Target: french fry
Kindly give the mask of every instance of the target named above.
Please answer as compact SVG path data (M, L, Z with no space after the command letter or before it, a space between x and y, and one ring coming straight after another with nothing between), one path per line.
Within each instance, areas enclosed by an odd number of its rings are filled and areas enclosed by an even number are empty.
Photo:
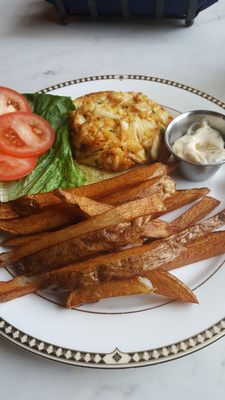
M1 246L8 247L17 247L22 246L26 244L31 242L32 240L37 239L38 239L38 234L28 234L30 235L14 236L6 239L1 242ZM41 233L40 235L42 235Z
M71 292L69 296L66 304L67 308L72 308L77 307L83 304L94 303L100 300L112 297L125 296L137 294L150 294L154 292L151 282L145 278L138 277L136 278L132 278L125 280L117 280L105 282L85 288L80 288L76 290Z
M225 231L212 232L225 224L225 210L201 223L195 224L218 205L219 201L208 196L209 188L201 188L176 191L175 181L167 175L173 167L158 163L138 168L104 181L82 187L65 190L60 189L50 193L31 195L0 205L0 230L25 236L6 239L3 244L7 246L15 246L12 251L0 255L0 266L17 263L18 271L25 275L19 276L7 282L0 282L0 303L35 291L47 288L71 291L67 303L67 307L75 307L105 298L126 295L155 293L183 301L197 303L197 298L191 290L168 271L224 253L225 249ZM157 218L162 215L190 203L196 200L200 200L173 221L169 223ZM56 229L72 222L74 225L55 231ZM79 221L75 226L73 221Z
M164 203L166 210L165 210L161 212L157 212L154 214L154 218L156 218L169 212L173 211L194 201L199 199L204 196L205 196L209 193L209 189L207 188L198 188L196 189L192 189L178 190L173 194L165 199Z
M158 258L150 256L150 252L145 252L144 256L140 257L140 255L127 257L122 259L115 254L111 255L99 256L82 263L76 264L72 264L68 266L42 274L45 287L52 285L64 289L72 290L81 287L86 287L95 283L95 284L114 279L128 279L136 276L145 276L149 271L161 268L167 271L217 255L225 252L225 230L204 235L198 239L194 245L190 242L182 245L182 250L178 251L174 250L173 255L168 253L163 256Z
M159 239L168 237L192 225L197 222L220 203L215 199L210 197L204 197L170 224L159 219L152 220L147 216L139 218L128 223L111 227L111 228L83 235L77 238L72 239L35 253L24 258L17 264L18 270L26 275L33 275L77 261L85 257L89 257L107 251L111 251L120 248L129 244L137 245L142 243L143 238ZM11 246L22 245L29 242L29 237L26 237L24 243L20 238L10 239L6 240L2 245Z
M2 231L19 235L28 235L34 233L44 232L73 222L76 220L76 214L70 209L51 209L53 210L48 210L35 214L19 218L8 220L0 220L0 229Z
M165 271L170 271L184 266L193 264L200 261L225 253L225 231L217 231L208 234L204 236L198 238L193 242L185 244L186 252L182 255L180 254L177 258L172 261L166 263L161 267Z
M49 210L29 216L18 219L6 221L0 221L0 229L6 232L23 235L34 233L42 232L56 228L71 222L75 219L75 213L73 216L68 209L59 208L54 210ZM112 208L108 205L82 196L78 196L63 190L58 190L57 192L59 197L68 205L76 206L77 210L77 217L81 218L82 214L88 216L98 215ZM174 182L171 177L164 176L162 177L153 179L141 184L141 192L137 190L138 186L124 192L121 196L121 202L118 196L117 201L113 194L111 199L113 204L115 202L119 204L123 203L126 199L135 200L139 193L140 197L148 195L148 190L152 189L157 191L160 187L162 182L166 182L169 191L173 191L174 186ZM211 201L207 200L207 205ZM190 199L190 193L188 192L188 195ZM149 182L149 186L145 184ZM106 197L104 201L108 201Z
M219 203L219 201L209 196L204 196L200 201L196 203L189 209L171 223L170 224L166 223L159 219L152 220L148 230L146 233L146 238L153 238L158 239L167 237L189 226L193 225L205 216L215 208ZM28 236L8 238L1 245L8 247L18 247L30 242L35 239L39 239L39 235L28 235ZM70 193L68 199L66 192L62 190L62 197L67 198L65 201L69 206Z
M221 202L214 198L209 196L205 196L191 207L185 212L180 216L173 220L173 224L179 229L184 229L195 224L209 213L220 204L220 203Z
M129 257L121 254L102 255L86 261L66 266L46 273L45 278L46 288L52 284L65 289L72 290L80 287L84 287L106 281L117 279L128 279L137 276L144 276L150 271L159 268L167 271L217 255L225 252L225 231L214 232L215 236L208 234L202 236L203 239L198 241L197 246L191 246L190 241L184 244L174 245L172 249L169 243L164 247L152 249L141 254L133 254ZM199 251L200 244L208 247L204 253L204 247ZM209 242L209 238L212 238L212 242L215 246L215 250ZM163 253L159 254L160 249Z
M69 193L79 196L84 196L93 199L99 199L104 196L125 187L135 185L155 177L163 175L167 173L168 167L161 163L156 163L133 169L125 173L103 181L88 185L65 190ZM20 215L35 212L43 208L52 206L61 203L60 199L51 192L47 193L32 195L27 195L13 201L13 206Z
M0 282L0 302L8 301L27 294L32 293L40 289L51 287L69 290L73 290L83 286L93 285L93 280L88 279L87 283L81 279L83 271L89 272L86 263L72 265L31 277L20 276L6 282ZM209 233L198 238L198 239L183 245L186 250L183 254L185 253L185 258L180 254L171 261L172 262L164 263L159 267L168 270L174 269L186 265L194 263L216 256L225 252L225 231L218 231ZM103 271L104 264L98 264L101 258L101 263L108 261L107 265L109 265L109 261L108 256L100 256L88 261L88 267L92 266L101 265L98 272L101 277L101 282L107 281L104 276ZM151 263L147 264L147 260L144 261L146 262L142 265L141 272L130 269L130 273L125 275L124 279L128 279L142 275L143 276L148 274L152 267ZM95 279L94 281L96 285L99 281ZM110 279L114 279L116 277L111 276ZM97 275L95 271L95 277L97 278ZM92 275L94 272L92 268Z
M36 239L31 242L13 250L10 252L0 254L0 266L4 266L16 262L21 258L29 254L32 254L40 250L50 247L54 245L79 236L86 233L92 232L109 227L110 226L130 221L141 216L148 215L157 210L159 211L164 209L164 205L157 195L151 195L151 196L131 202L126 203L120 206L114 208L100 215L98 215L88 220L75 225L73 225L57 231L43 234L43 236L39 235L38 240Z
M52 221L47 222L43 223L43 228L46 230L51 229L51 222L55 224L54 228L61 226L66 223L61 221L60 216L63 221L63 216L68 214L68 216L71 215L71 217L68 222L72 223L79 215L82 220L84 216L89 217L103 213L113 208L113 206L108 205L86 198L82 196L76 196L76 205L79 209L77 213L75 213L74 202L75 204L75 200L73 197L73 210L61 208L56 208L55 214L59 216L59 221L55 220L53 212ZM38 239L38 236L32 235L30 234L26 235L20 231L21 232L13 232L8 230L8 232L15 233L19 233L24 235L23 237L15 237L7 239L2 243L3 246L16 247L21 246L25 244L30 242L31 240ZM46 215L50 214L51 216L52 211L46 210L41 213L35 214L25 217L20 218L19 221L29 221L33 220L36 221L36 218L40 217L46 213ZM63 190L62 197L66 196L70 197L72 195L65 193ZM38 232L34 226L33 228L33 232ZM19 229L24 230L21 228L19 223ZM1 220L0 222L0 230L1 228ZM4 226L8 227L7 225Z
M28 215L37 213L41 211L46 208L46 209L54 207L56 207L61 204L61 200L56 196L55 196L53 192L48 192L46 193L42 193L26 195L12 201L13 207L20 216L26 216Z
M143 274L143 265L146 265L146 270L149 270L160 267L164 264L168 263L180 255L185 258L186 256L186 249L184 245L207 233L224 225L224 212L223 212L193 227L162 241L158 241L142 246L96 257L85 261L69 265L65 267L67 272L73 271L73 272L78 274L80 281L83 273L83 278L84 284L93 284L93 279L95 283L104 280L109 280L113 277L116 279L124 279L128 277ZM60 267L61 272L65 270Z
M133 221L111 226L111 227L102 230L91 232L58 244L52 247L44 249L35 253L22 258L16 266L20 273L24 273L26 275L32 275L60 267L63 265L104 252L114 251L116 249L130 244L135 245L139 245L143 243L143 238L151 236L151 231L153 236L159 234L174 233L174 229L172 229L168 223L159 220L155 222L150 220L150 216L138 217Z
M74 194L61 189L57 189L54 193L61 199L63 203L70 207L79 206L81 210L85 213L90 217L92 216L99 215L113 208L113 206L106 204L101 201L101 202L82 196L78 196Z
M185 302L198 303L197 298L191 289L175 276L165 271L159 269L155 269L155 270L147 272L144 276L151 281L154 288L154 293L168 297L172 299L176 299Z
M163 200L167 197L174 193L176 189L176 185L174 179L164 174L163 176L151 179L143 182L133 187L128 187L119 191L113 193L101 198L101 201L108 204L115 205L119 205L125 203L125 202L134 200L145 197L154 193L158 193Z
M40 279L36 276L35 275L35 279L28 279L27 277L19 276L7 282L0 282L0 302L6 302L17 298L27 294L32 293L36 291L40 288L42 283L42 279Z
M87 304L96 302L102 299L113 297L137 294L145 294L156 293L170 298L171 299L177 299L185 302L198 303L197 299L193 292L182 282L177 278L167 272L159 270L155 270L150 272L143 277L137 277L127 279L102 282L102 283L84 288L79 288L76 290L71 292L67 300L66 308L72 308L77 307L83 304Z
M0 220L5 220L17 218L19 217L19 214L13 209L12 204L11 205L9 201L8 203L0 203Z
M81 286L87 286L94 283L99 283L106 280L119 279L124 279L136 276L144 276L145 273L160 267L164 268L163 266L174 261L178 256L180 263L188 257L186 245L199 238L206 235L210 232L221 227L225 224L225 210L215 216L193 227L186 229L179 233L161 241L156 241L146 245L109 254L97 256L79 263L71 264L59 269L46 273L46 279L48 277L54 281L54 273L62 288L64 284L69 285L68 279L70 279L71 285L71 289L75 288L75 282ZM225 239L225 232L217 237ZM204 252L201 252L201 256L204 260ZM220 241L217 248L220 249ZM225 241L222 248L225 248Z

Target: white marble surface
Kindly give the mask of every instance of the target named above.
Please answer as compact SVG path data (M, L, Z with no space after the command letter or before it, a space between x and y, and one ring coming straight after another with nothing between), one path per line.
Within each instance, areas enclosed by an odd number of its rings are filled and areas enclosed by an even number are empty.
M57 24L54 9L45 2L36 0L0 0L0 37L1 43L0 70L0 84L11 87L23 92L34 91L56 83L84 76L99 74L143 74L171 79L196 87L225 101L225 54L224 49L225 27L225 2L221 1L202 13L191 28L184 28L180 21L158 23L146 21L92 21L72 19L70 25L64 27ZM176 361L161 365L131 370L111 371L89 370L62 365L39 358L27 353L0 338L0 388L1 398L24 400L32 398L46 400L52 398L65 400L75 398L79 400L88 399L97 400L130 398L135 400L147 397L162 399L224 399L225 387L225 343L224 339L201 351Z

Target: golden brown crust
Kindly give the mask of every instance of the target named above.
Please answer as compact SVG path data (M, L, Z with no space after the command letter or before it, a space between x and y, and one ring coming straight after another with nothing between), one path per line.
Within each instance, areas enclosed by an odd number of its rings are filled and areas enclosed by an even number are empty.
M20 260L19 264L20 270L27 275L38 273L56 268L92 255L103 252L117 249L129 244L137 245L142 243L143 238L165 238L180 231L197 222L218 205L218 201L210 197L205 197L185 212L179 217L171 223L168 223L159 219L151 220L149 216L138 218L128 223L115 226L100 231L96 231L62 243L35 253ZM24 244L21 240L21 238L10 239L4 244L7 246L13 245L14 246L22 245L29 242L29 238L26 237Z
M122 204L126 202L142 198L154 193L158 193L163 200L175 193L176 189L176 184L174 179L167 175L163 175L163 176L151 179L147 181L141 183L135 186L125 188L112 194L106 196L101 199L104 203L110 204L115 206L116 205Z
M84 262L77 263L49 272L45 274L45 284L48 286L50 282L54 282L57 286L66 288L71 290L79 287L114 279L124 279L136 276L145 276L146 273L156 268L163 268L167 265L171 265L168 270L178 267L180 264L185 265L191 263L190 258L192 255L187 245L199 238L204 237L198 243L208 245L211 237L214 242L215 249L210 245L210 252L206 251L204 256L204 246L198 256L198 251L194 252L193 257L199 260L224 252L225 248L225 231L217 232L211 236L208 233L224 225L225 221L225 211L223 211L201 223L161 241L156 241L143 246L124 250L119 252L102 255L89 259ZM176 260L179 261L178 265Z
M9 202L5 203L0 203L0 219L2 220L6 220L16 218L20 217L19 216L19 215L13 208L12 204Z
M168 170L174 169L174 164L167 166L159 162L137 168L135 168L123 174L101 181L88 185L67 189L66 192L79 196L84 196L93 199L101 199L102 197L112 193L125 187L135 185L153 178L161 176L166 174ZM19 215L27 215L41 210L48 207L57 206L61 204L61 200L55 194L55 192L50 192L46 193L43 193L31 195L27 195L17 199L14 201L6 204L12 205Z
M93 303L105 298L138 294L149 294L153 292L152 286L147 279L135 278L131 278L126 280L113 281L105 282L101 284L91 286L86 288L78 289L70 294L68 298L66 306L69 308L77 307L83 304Z
M33 240L32 242L8 252L0 254L0 265L4 266L10 263L16 262L21 258L25 256L36 252L43 249L48 248L57 244L84 234L106 228L110 226L134 220L134 219L142 216L152 214L150 213L166 209L160 198L155 194L154 194L145 198L130 202L114 208L102 214L95 216L88 220L82 222L78 224L72 225L58 231L40 234L38 235L38 239Z
M185 284L176 277L166 271L159 269L155 269L155 270L147 272L144 277L150 280L154 288L155 293L166 296L172 299L177 299L186 302L194 303L198 303L197 297L195 295Z
M96 167L108 171L121 171L130 168L136 164L143 164L147 162L159 160L160 152L163 142L163 132L169 123L173 118L165 109L142 93L130 92L103 91L89 94L82 96L74 101L76 109L71 115L71 126L73 133L73 141L75 150L76 158L78 162Z
M47 210L40 213L27 216L19 218L7 220L0 220L0 229L4 232L12 233L18 235L28 235L34 233L38 233L43 232L57 228L60 226L64 226L70 223L75 222L77 218L77 214L71 209L60 208L56 209L53 208L52 210Z
M72 269L68 267L38 275L29 278L22 276L18 277L6 282L0 282L0 302L8 301L21 296L35 291L44 287L58 287L73 290L78 287L81 287L79 280L80 274L79 270L80 264L74 265ZM225 249L225 231L220 231L207 234L191 242L187 243L183 246L185 250L176 257L170 262L164 264L162 268L167 271L205 259L224 253ZM149 273L149 271L144 271L142 267L141 273L139 270L136 276L144 275ZM94 283L98 284L98 279L96 282L93 275L90 285ZM130 275L122 279L130 279L132 276L132 271L130 271ZM75 274L76 278L72 275Z
M185 228L193 225L199 221L205 216L209 213L220 204L220 203L221 202L214 198L209 196L205 196L191 207L184 213L178 217L173 221L174 225L178 228L185 229Z
M207 188L195 188L197 189L192 189L176 190L175 193L165 199L164 204L166 208L166 211L158 212L160 213L156 212L154 215L153 213L153 218L156 218L181 207L191 203L192 202L199 199L204 196L205 196L209 193L209 189Z
M68 308L77 307L82 304L93 303L105 298L138 294L146 294L155 293L166 296L172 299L177 299L185 302L196 303L198 302L196 297L192 291L182 282L177 278L166 271L154 270L145 275L145 277L138 277L120 280L102 282L101 284L94 285L84 288L80 288L71 292L67 300L67 304L66 305Z
M33 275L61 267L64 265L101 253L113 251L129 244L136 245L143 244L143 237L151 237L151 231L154 237L160 237L160 234L170 235L168 233L174 233L169 224L164 221L156 220L151 222L150 216L143 217L140 217L130 222L128 222L97 231L60 243L55 246L45 249L23 258L17 265L18 270L26 275Z

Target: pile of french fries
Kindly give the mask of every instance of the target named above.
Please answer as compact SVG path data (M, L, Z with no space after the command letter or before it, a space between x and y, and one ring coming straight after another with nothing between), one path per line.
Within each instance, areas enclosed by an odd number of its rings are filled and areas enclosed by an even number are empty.
M205 188L177 190L175 180L168 175L175 166L156 163L135 169L110 179L93 184L66 190L59 190L49 193L25 196L11 202L0 204L0 230L11 235L3 241L2 245L12 249L0 254L0 268L13 264L17 277L5 282L0 282L0 303L43 289L50 289L68 292L66 307L71 308L98 301L105 298L136 294L158 294L185 302L198 303L195 294L182 282L168 271L221 254L225 252L225 231L215 231L225 225L225 210L203 221L199 222L221 202L207 195L210 189ZM189 209L171 222L165 222L160 216L191 203Z

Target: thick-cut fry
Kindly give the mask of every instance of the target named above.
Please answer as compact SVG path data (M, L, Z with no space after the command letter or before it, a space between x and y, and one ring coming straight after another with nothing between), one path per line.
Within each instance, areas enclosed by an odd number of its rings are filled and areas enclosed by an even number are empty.
M41 286L42 282L42 277L40 280L37 275L36 277L35 275L35 279L31 280L26 277L22 276L19 276L7 282L0 282L0 302L6 302L13 299L17 298L29 293L32 293L38 290Z
M217 229L225 224L225 210L215 216L197 225L161 241L153 242L147 245L125 250L115 253L99 256L76 264L72 264L62 268L46 273L46 279L55 275L60 281L60 286L63 287L64 279L67 285L69 284L68 279L70 279L71 285L71 289L75 287L75 281L78 286L86 286L91 284L113 279L124 279L136 276L143 276L145 272L161 267L166 264L171 262L179 256L181 257L181 261L187 257L187 253L186 244L191 242L213 230ZM220 236L225 237L225 233ZM62 274L60 277L60 270ZM222 244L225 246L225 242Z
M129 244L136 245L142 244L143 238L150 237L168 236L176 231L171 224L158 220L151 221L149 216L143 216L132 221L110 227L99 231L91 232L58 244L52 247L40 251L23 258L17 265L18 270L26 275L32 275L60 267L69 263L104 252L113 251Z
M122 204L128 201L134 200L145 197L151 194L156 193L160 194L163 200L167 197L174 193L176 189L176 185L174 179L164 174L163 176L148 180L137 185L133 187L128 187L119 191L113 193L101 198L101 201L108 204L117 205Z
M13 207L20 216L24 216L36 213L41 211L46 208L51 208L57 206L61 204L61 200L56 196L55 196L53 192L48 192L46 193L42 193L26 195L12 201Z
M87 198L88 197L74 195L74 194L61 189L59 189L54 192L66 205L70 207L74 207L79 206L81 210L85 213L90 217L92 216L99 215L113 208L113 206L106 204L103 201L99 202L95 200Z
M5 220L0 220L0 230L10 233L21 235L25 235L47 231L67 224L72 223L76 220L77 216L71 209L54 209L48 210L35 214L19 218L3 221Z
M152 164L137 168L112 178L89 185L67 189L67 192L79 196L84 196L93 199L99 199L104 196L128 186L136 185L152 178L166 174L169 167L161 163ZM36 212L40 209L61 203L60 199L51 192L49 193L45 193L33 195L27 195L13 201L13 206L20 215Z
M81 288L71 292L69 296L66 304L67 308L72 308L77 307L83 304L94 303L102 299L113 297L133 295L142 294L150 294L154 292L153 286L150 281L146 278L136 277L138 278L132 278L125 280L117 280L105 282L85 288Z
M0 220L0 230L11 233L16 234L22 235L26 235L34 233L44 232L52 229L57 228L70 223L72 224L76 219L82 219L87 216L89 217L101 214L113 208L112 206L102 203L96 201L82 196L73 196L73 203L76 208L66 208L61 206L53 208L50 210L46 210L38 213L23 217L9 220Z
M19 248L7 253L2 253L0 256L0 266L4 266L15 262L26 255L31 254L43 249L47 248L64 241L80 236L80 235L106 228L113 225L126 222L145 215L149 215L153 212L164 210L164 205L157 195L151 195L151 196L121 205L102 214L94 217L89 220L68 227L57 231L43 234L43 236L39 235L38 240L34 240L30 243L26 244Z
M178 228L184 229L195 224L209 213L221 203L216 199L209 196L206 196L196 203L185 212L174 220L173 221L174 226Z
M86 282L82 277L83 271L90 273L90 268L88 269L85 263L72 265L56 270L31 277L20 276L7 282L0 282L0 302L4 302L36 291L40 289L52 287L68 290L73 290L83 286L93 285L93 283L98 284L100 276L101 277L100 282L106 281L103 269L104 265L109 265L108 255L106 256L100 256L88 261L88 267L92 266L92 280L89 278ZM172 262L164 263L159 267L166 270L170 270L216 256L225 252L225 231L220 231L218 232L212 232L203 236L192 242L186 243L183 245L184 249L183 254L173 258ZM128 279L133 277L148 274L152 269L152 263L146 259L142 264L141 272L131 268L129 272L124 275L124 279ZM98 273L93 269L98 265ZM116 277L111 275L110 279L114 279ZM118 279L121 279L119 275Z
M77 261L83 258L92 256L99 253L116 249L131 244L135 245L140 244L144 238L150 238L154 239L165 238L174 234L191 225L199 220L210 211L217 206L219 202L215 199L205 197L189 209L174 221L170 223L157 219L151 221L148 216L138 218L130 222L87 234L81 236L58 244L55 246L39 251L20 260L19 264L17 264L18 270L26 275L32 275L60 267L69 263ZM21 238L9 239L2 243L6 246L10 246L11 242L15 246L18 244L22 245L29 242L29 237L26 237L24 243Z
M0 203L0 220L6 220L16 218L20 217L19 216L19 214L15 211L10 203Z
M175 276L165 271L158 269L153 270L155 271L149 271L144 276L150 280L154 288L154 292L158 294L166 296L172 299L176 299L181 301L193 303L198 303L197 298L191 289Z
M158 239L161 238L165 238L187 227L195 224L205 216L216 207L219 203L219 201L209 196L205 196L200 201L196 203L189 209L171 223L169 224L157 219L152 220L148 230L148 235L145 237ZM35 239L38 239L38 235L28 235L26 236L9 238L2 242L2 245L8 247L18 247L30 242ZM67 243L68 251L72 248L72 244ZM63 190L63 195L67 196ZM115 246L118 247L116 243L115 242ZM40 264L39 260L37 264Z
M136 276L144 276L148 272L155 269L160 268L167 270L171 270L190 263L189 261L194 262L223 253L225 250L225 231L213 233L218 235L217 240L212 241L217 248L213 249L207 238L209 234L203 236L204 240L198 242L209 247L206 252L202 248L197 255L195 251L197 247L193 247L193 251L189 256L191 246L187 246L188 242L181 244L175 244L171 248L171 243L167 243L164 247L147 250L141 254L131 255L130 257L122 258L126 254L120 255L113 254L100 256L88 260L82 263L72 264L59 269L53 270L45 274L45 283L47 288L51 285L70 290L95 284L115 279L127 279Z
M135 237L133 237L134 245L138 239L138 235L140 235L139 237L156 239L165 238L182 230L183 228L179 227L172 223L169 223L159 219L155 219L150 221L151 217L146 216L146 226L142 225L144 229L137 232ZM2 246L9 247L19 247L31 242L33 240L38 240L39 238L43 238L43 234L34 234L30 235L17 236L5 239L1 244ZM90 248L89 247L89 239L93 238L93 242L91 245L95 246L97 238L100 245L99 240L107 240L107 244L111 236L107 236L106 238L104 232L102 232L103 237L99 236L99 231L96 235L91 233L84 237L86 249ZM123 224L115 226L113 230L111 227L109 234L110 235L110 233L114 235L126 229L132 225L124 222ZM76 244L73 240L64 242L63 243L68 249L68 251L73 251ZM122 246L119 240L121 240L121 236L114 236L113 243L112 242L113 248L117 248ZM136 226L140 223L139 217L133 221ZM81 235L77 240L82 240ZM106 244L102 243L100 244L103 246ZM102 250L100 249L99 251L104 251L104 247ZM57 245L58 248L62 243ZM46 259L49 259L48 254ZM103 230L107 232L107 229ZM38 252L34 254L40 254ZM130 235L130 240L132 238ZM90 254L95 254L95 252ZM85 256L89 255L87 253ZM49 247L47 251L48 253Z
M173 211L194 201L199 199L204 196L205 196L209 193L209 189L207 188L199 188L195 189L178 190L173 194L164 200L164 204L167 210L160 212L154 214L154 218L158 218L157 217L169 212Z
M164 202L166 210L154 214L155 217L159 216L188 204L208 194L209 190L208 188L192 189L181 190L175 191L175 183L173 179L165 175L157 178L151 179L140 184L135 187L128 187L117 192L113 193L101 198L101 202L109 204L116 206L125 203L125 202L145 197L153 193L157 193L161 194L162 198L165 199ZM57 190L54 192L67 206L72 206L77 204L77 196L72 193L65 190Z
M165 238L179 232L200 219L219 204L216 199L205 197L176 219L177 222L168 223L159 219L152 220L147 216L139 218L125 224L115 226L98 231L89 233L42 250L21 259L17 266L19 271L27 275L32 275L60 267L69 263L107 251L111 251L130 244L136 245L141 243L145 237L154 239ZM13 244L16 245L16 240L22 245L29 242L27 237L25 242L21 242L21 238L15 238ZM9 239L3 244L9 247L13 239Z
M102 282L101 284L94 285L84 288L80 288L71 292L67 300L66 306L69 308L77 307L83 304L93 303L105 298L128 295L139 294L144 294L155 293L169 297L171 299L177 299L185 302L198 303L197 299L193 292L182 282L177 278L167 272L159 270L155 270L150 272L143 277L140 277L127 279Z
M225 253L225 231L216 231L200 237L193 242L185 244L186 252L182 255L180 254L175 260L165 263L161 268L165 271L170 271L184 266L193 264L200 261Z
M116 255L99 256L85 262L68 266L42 274L44 287L54 286L70 290L84 286L84 287L113 279L125 279L140 275L145 276L149 271L160 268L167 271L186 265L209 258L222 253L225 251L225 230L204 235L197 240L195 244L188 242L182 245L182 250L178 251L174 249L173 255L167 251L166 255L161 254L158 258L152 257L151 253L147 251L140 258L140 254L136 256L119 259Z
M80 217L85 215L86 217L90 217L95 215L99 215L113 208L113 206L107 205L85 197L79 196L75 196L77 197L76 202L76 206L79 207L79 210L75 210L74 205L75 200L73 197L73 210L61 208L56 208L56 214L63 215L70 215L71 213L71 217L68 222L72 223L78 216L78 213L80 213ZM30 242L31 240L38 239L38 236L28 234L28 235L21 237L10 238L5 240L2 244L3 246L18 247ZM28 221L33 219L34 220L42 215L47 214L51 214L51 211L46 210L41 213L35 214L25 217L20 218L19 221L26 220ZM57 227L64 225L61 222L60 217L58 223L54 218L54 213L53 216L53 224ZM48 222L43 224L45 230L52 229ZM1 220L0 222L0 230L1 228ZM13 234L15 232L9 231ZM63 197L65 192L63 191ZM51 223L51 218L49 222ZM19 233L22 234L22 232Z
M14 236L6 239L1 242L1 246L8 247L18 247L26 244L31 242L32 240L37 239L39 234L29 234L30 235ZM42 233L40 234L41 236L42 234Z
M164 238L176 233L185 228L192 225L197 222L205 216L216 207L219 203L219 201L209 196L205 196L200 201L196 203L189 209L171 223L169 224L157 219L152 220L148 230L148 235L145 237L152 238ZM30 242L35 239L39 239L39 235L29 235L27 236L10 238L5 240L2 245L7 247L18 247ZM63 190L63 196L67 197L67 193ZM69 198L65 201L69 203ZM103 209L105 206L103 204ZM99 205L102 203L98 203Z

